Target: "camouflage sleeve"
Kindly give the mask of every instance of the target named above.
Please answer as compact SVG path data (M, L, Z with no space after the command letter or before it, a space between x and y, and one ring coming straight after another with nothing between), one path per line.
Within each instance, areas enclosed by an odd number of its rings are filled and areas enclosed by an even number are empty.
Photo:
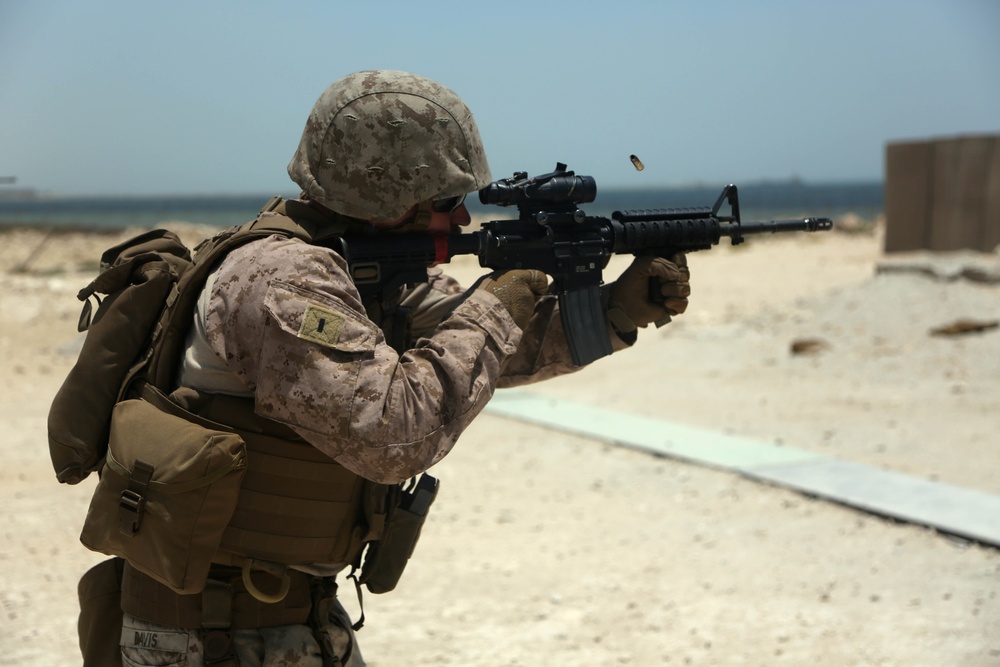
M445 319L455 307L463 301L464 289L453 279L447 276L436 266L428 270L428 282L404 289L400 305L409 309L411 320L410 331L413 344L421 338L431 335L441 321Z
M446 455L462 432L493 395L504 361L516 350L521 334L499 301L487 294L474 294L457 305L431 334L400 356L386 342L379 327L368 320L340 257L329 250L272 236L231 252L217 272L207 319L206 334L213 349L254 394L256 411L263 416L289 425L305 439L360 476L386 483L401 481L428 468Z
M536 302L535 312L524 332L518 350L505 362L498 387L513 387L540 381L579 370L572 361L559 314L556 296L544 296Z
M581 368L573 364L568 343L562 325L557 299L553 294L539 299L536 305L535 313L524 332L517 350L505 363L498 384L500 388L519 386L574 372ZM429 283L417 287L409 297L412 302L423 296L423 300L413 306L414 318L414 332L419 334L433 327L444 307L464 291L457 281L436 269L431 269ZM614 352L627 348L635 341L624 341L608 326L608 332Z
M561 319L557 297L553 295L547 295L537 301L534 314L523 334L521 342L516 352L505 362L502 375L498 384L501 388L519 386L578 371L582 367L574 366ZM622 340L607 326L614 352L630 347L631 343Z

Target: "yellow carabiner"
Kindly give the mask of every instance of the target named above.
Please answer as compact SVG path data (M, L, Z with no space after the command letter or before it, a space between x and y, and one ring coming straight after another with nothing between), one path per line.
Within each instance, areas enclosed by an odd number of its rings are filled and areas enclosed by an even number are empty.
M256 599L264 603L274 604L283 600L289 592L291 581L287 566L265 561L256 561L250 557L244 560L242 571L242 580L247 591ZM282 579L281 586L278 592L273 595L269 595L259 590L251 578L251 569L256 564L258 570L266 572Z

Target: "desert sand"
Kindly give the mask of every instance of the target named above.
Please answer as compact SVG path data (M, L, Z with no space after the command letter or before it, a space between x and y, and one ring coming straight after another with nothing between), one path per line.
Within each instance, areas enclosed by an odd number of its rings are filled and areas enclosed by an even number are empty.
M395 593L364 596L365 627L358 636L371 665L841 665L994 667L1000 664L1000 551L916 525L906 524L722 472L484 414L435 471L443 486L409 568ZM540 394L823 453L827 456L1000 495L1000 329L987 326L1000 319L1000 254L966 253L883 255L881 225L845 220L841 232L762 239L691 255L691 308L667 327L642 331L637 345L577 373L529 388ZM48 459L45 424L49 403L77 353L78 290L92 278L100 252L130 233L60 233L10 229L0 231L0 423L3 427L0 474L0 665L78 665L76 581L101 555L88 552L77 540L96 478L74 487L57 484ZM935 336L931 331L965 319L985 326L979 331ZM478 267L464 261L451 268L464 281L480 273ZM355 619L360 613L349 581L341 595ZM207 230L182 226L184 237L195 241ZM626 264L617 259L607 271L612 279Z

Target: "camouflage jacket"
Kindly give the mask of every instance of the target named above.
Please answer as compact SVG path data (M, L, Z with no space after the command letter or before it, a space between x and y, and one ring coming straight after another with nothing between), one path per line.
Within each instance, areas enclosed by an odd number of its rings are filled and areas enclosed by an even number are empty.
M396 483L425 470L448 454L459 436L489 401L496 388L533 382L576 370L571 362L554 297L541 297L529 326L522 333L497 298L478 289L465 298L461 286L435 269L428 282L403 295L403 302L414 307L413 329L422 335L401 355L387 343L380 328L368 318L342 258L331 250L292 239L270 237L233 250L212 274L199 302L180 377L180 384L212 392L252 396L257 414L288 425L310 443L356 474L377 482Z

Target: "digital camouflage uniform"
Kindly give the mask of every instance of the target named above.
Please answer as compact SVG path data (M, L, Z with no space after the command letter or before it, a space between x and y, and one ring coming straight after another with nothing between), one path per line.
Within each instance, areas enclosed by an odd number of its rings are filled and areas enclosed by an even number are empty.
M478 289L465 298L453 296L454 310L400 355L387 343L381 330L367 317L343 261L335 252L291 239L271 237L235 250L213 276L213 286L204 316L204 335L215 359L223 360L244 391L253 395L257 414L289 425L306 440L357 475L383 483L401 482L429 468L443 457L488 401L508 367L512 372L507 385L574 370L554 307L541 308L525 336L544 337L544 344L527 346L517 355L522 335L498 299ZM461 294L461 288L437 271L423 300L432 306L443 297ZM414 320L423 319L419 303Z
M250 397L257 415L288 426L299 436L351 472L374 482L394 484L424 471L444 457L498 388L541 380L574 370L554 296L539 297L532 320L521 330L502 302L486 290L467 291L434 268L427 283L404 289L398 299L411 309L411 338L401 352L391 346L378 322L371 319L341 257L330 249L274 235L234 249L211 274L198 303L177 384L209 393ZM335 83L324 93L312 111L288 174L303 188L303 200L357 220L387 223L418 209L410 228L421 226L418 204L475 191L490 182L489 170L471 113L454 93L421 77L399 72L361 72ZM126 614L121 642L125 665L202 665L199 632L155 625ZM322 665L318 644L305 624L234 631L234 644L241 666ZM344 651L353 638L346 615L338 605L331 643ZM349 563L316 563L296 568L327 578L346 568ZM347 665L364 664L356 646ZM628 346L608 330L617 350ZM371 130L378 127L379 142L371 141Z
M231 253L212 276L200 300L179 384L210 392L252 396L257 414L289 425L306 440L350 470L366 478L386 483L400 482L431 467L451 450L459 435L481 411L498 386L510 386L573 371L553 296L540 298L535 315L523 336L497 298L477 289L464 298L462 287L435 269L429 282L400 295L413 308L413 331L419 338L401 355L388 345L381 330L368 319L342 259L331 250L276 236L246 245ZM200 654L198 633L126 617L122 651L137 665L164 664L166 656L184 646L191 666ZM295 656L294 665L320 664L315 640L306 625L237 631L234 639L244 667L255 664L250 654L265 646L283 648L282 654ZM333 576L348 564L334 563L303 568L314 574ZM148 646L150 633L157 633L159 646ZM369 352L362 357L343 354L344 350ZM348 624L331 627L346 634Z

